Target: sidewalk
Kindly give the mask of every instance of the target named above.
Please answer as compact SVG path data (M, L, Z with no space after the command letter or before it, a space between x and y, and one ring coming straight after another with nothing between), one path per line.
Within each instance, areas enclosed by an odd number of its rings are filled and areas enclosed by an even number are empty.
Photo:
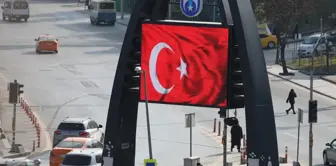
M308 75L302 74L300 71L288 69L289 72L295 73L295 75L293 76L281 76L278 74L282 72L282 67L279 65L270 65L272 66L267 66L267 69L268 73L272 75L283 79L299 86L308 89L310 89L310 76ZM326 77L316 76L314 76L313 81L314 81L313 86L313 90L314 92L329 98L336 100L336 86L335 84L330 82L330 80L326 81ZM330 76L331 78L336 79L336 76Z
M227 161L228 163L232 163L233 166L242 165L248 165L246 164L241 164L241 155L243 155L239 152L237 152L237 147L234 147L233 152L231 152L231 136L230 131L231 127L228 126L227 141ZM202 133L207 137L212 139L217 142L219 147L223 147L222 144L222 135L218 136L218 130L215 132L211 131L210 132L208 128L204 127L200 127L201 133ZM216 160L213 165L214 166L222 165L223 162L222 153L220 154L216 154L217 157ZM289 159L288 158L288 163L282 164L279 165L292 165L292 161ZM285 156L284 153L279 152L279 157L283 157ZM243 148L243 139L242 141L241 148ZM222 134L222 130L220 133ZM201 161L202 163L202 159L201 157Z

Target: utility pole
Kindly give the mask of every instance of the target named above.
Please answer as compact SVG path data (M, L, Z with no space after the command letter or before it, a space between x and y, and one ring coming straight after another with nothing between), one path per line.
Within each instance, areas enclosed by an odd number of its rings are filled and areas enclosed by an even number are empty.
M317 48L320 44L323 37L323 32L322 17L320 20L320 24L321 30L320 28L321 34L313 50L312 57L311 62L312 60L312 64L310 76L310 93L309 110L309 166L312 166L313 145L313 123L316 123L317 121L317 110L315 110L316 112L316 118L310 118L313 117L312 112L311 103L314 102L313 99L313 86L314 68L314 61L315 55L317 52ZM317 100L316 102L316 107L317 107Z
M227 124L225 123L225 119L224 121L224 125L223 136L223 166L226 166L227 164ZM229 117L229 110L224 110L226 111L226 115L224 119L227 118Z
M121 19L124 19L124 4L123 0L120 0L120 7Z
M23 93L23 90L20 89L24 87L24 85L18 83L17 80L14 80L14 82L9 83L9 103L13 104L13 110L12 127L12 143L10 152L16 152L15 144L16 144L15 140L16 136L15 137L16 131L16 105L18 102L18 98L21 93Z

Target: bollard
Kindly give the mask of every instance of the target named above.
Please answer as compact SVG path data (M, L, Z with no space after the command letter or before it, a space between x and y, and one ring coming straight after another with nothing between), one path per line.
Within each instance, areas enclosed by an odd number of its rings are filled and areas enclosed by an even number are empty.
M221 134L221 122L219 120L218 125L218 136L222 135Z
M288 161L288 149L286 145L285 150L285 163L289 162Z
M40 148L40 137L38 137L37 149L38 148Z
M33 121L33 125L36 125L36 120L37 120L35 116L34 115Z
M29 112L28 114L28 110L24 109L23 109L25 112L28 117Z
M35 141L34 139L33 144L32 152L35 152Z
M245 159L246 155L246 148L244 147L242 148L241 149L241 162L240 160L241 164L246 164L246 157Z
M20 105L21 103L21 107L24 108L24 103L25 103L23 99L22 98Z
M215 134L216 130L216 118L214 118L214 122L213 131Z
M39 149L40 145L40 135L41 137L40 133L41 135L40 131L41 133L39 124L36 125L37 137L37 146Z
M30 110L30 109L27 103L25 103L25 109Z

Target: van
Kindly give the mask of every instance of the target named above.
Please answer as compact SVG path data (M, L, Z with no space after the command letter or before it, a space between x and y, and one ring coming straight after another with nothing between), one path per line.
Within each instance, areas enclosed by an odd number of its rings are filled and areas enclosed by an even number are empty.
M116 16L115 1L109 0L92 0L89 6L88 6L90 18L90 21L92 25L98 25L102 23L108 24L114 26L116 21Z
M21 20L23 19L26 23L29 17L29 4L27 0L5 0L3 7L2 5L1 7L3 11L2 14L2 19L4 20L8 19L9 20Z
M63 161L62 162L61 166L72 166L76 165L95 166L101 166L103 161L102 152L103 150L100 148L96 148L92 149L76 149L66 154Z

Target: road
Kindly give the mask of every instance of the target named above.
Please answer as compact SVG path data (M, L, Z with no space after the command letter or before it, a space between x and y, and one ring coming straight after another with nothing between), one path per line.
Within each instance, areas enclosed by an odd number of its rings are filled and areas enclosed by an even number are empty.
M74 11L75 7L70 4L61 5L57 3L44 3L33 1L31 13L32 17L27 23L9 22L1 21L0 42L0 73L10 80L16 79L25 85L24 90L25 99L37 109L42 108L38 113L51 135L61 120L68 116L84 117L88 116L105 126L109 99L119 53L126 27L119 25L114 27L98 26L91 26L86 15L79 11ZM215 164L212 162L218 159L222 149L217 142L205 136L201 131L205 128L212 130L212 119L219 116L216 109L150 104L150 112L152 128L153 148L154 157L158 159L159 165L182 165L184 157L189 156L189 130L184 128L184 113L195 112L197 124L194 130L194 155L200 156L205 165ZM286 115L284 111L288 106L285 102L288 90L292 88L296 89L299 98L296 106L306 109L309 95L307 91L275 78L270 77L274 105L275 109L280 153L284 156L284 147L288 145L290 158L295 158L296 136L296 116ZM319 124L314 127L315 137L314 164L322 163L321 151L324 147L324 144L332 139L328 134L334 130L336 117L333 113L334 101L319 96L315 96L319 103L319 108L325 108L319 114ZM49 33L58 37L60 42L60 50L58 55L46 54L36 56L34 48L34 38L43 33ZM147 139L146 135L144 105L140 104L139 109L137 139L137 152L136 161L137 165L142 164L144 158L148 157ZM308 154L307 125L305 116L305 122L302 126L301 154L300 158L307 162ZM265 57L268 62L274 62L272 50L266 50ZM244 119L242 110L238 110L239 119ZM48 163L47 151L42 162Z
M87 15L79 11L75 11L77 5L71 4L44 3L33 1L31 8L31 19L26 23L1 21L0 44L1 59L0 64L0 73L9 80L17 79L19 83L24 84L24 97L31 106L37 110L42 109L37 113L47 127L43 130L48 130L51 136L61 120L68 116L73 117L90 117L104 126L106 122L106 118L112 85L119 54L126 27L118 24L114 27L102 26L92 26ZM207 114L201 108L197 108L152 104L150 108L154 156L161 163L177 166L183 164L183 158L189 156L189 130L184 127L185 113L195 112L201 114ZM204 163L210 164L214 157L208 155L219 153L221 149L215 141L207 137L198 129L204 123L213 123L213 118L208 119L197 119L199 122L193 133L194 155L201 156ZM145 106L140 103L139 110L137 138L137 148L136 165L143 164L143 160L148 157L147 135L145 125ZM58 36L60 44L59 54L35 54L34 38L46 33ZM213 115L217 115L216 109L209 109ZM167 155L170 151L174 153Z

